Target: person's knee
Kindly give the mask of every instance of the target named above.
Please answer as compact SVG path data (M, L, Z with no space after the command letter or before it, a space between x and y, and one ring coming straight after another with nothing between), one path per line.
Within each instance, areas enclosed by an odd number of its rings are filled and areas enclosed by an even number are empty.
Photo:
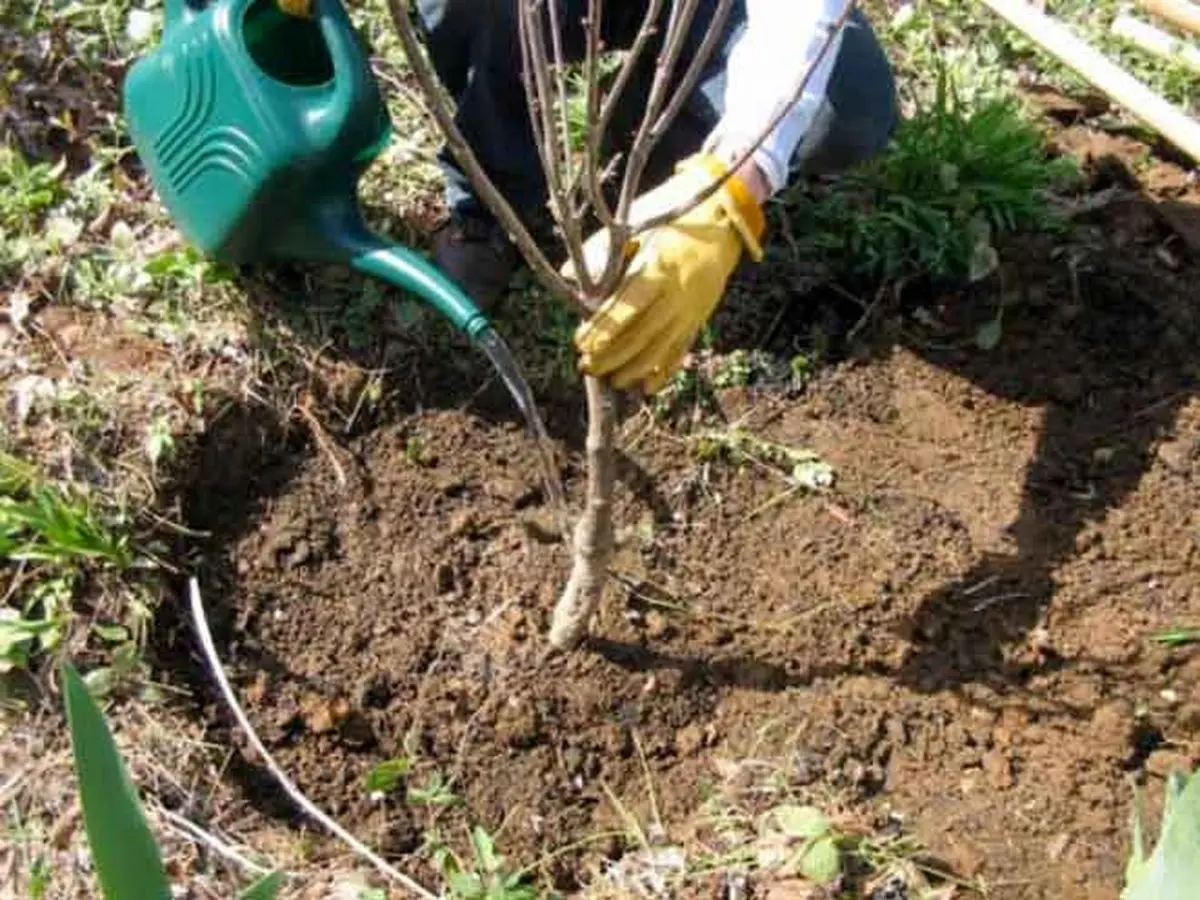
M814 131L798 150L795 174L834 174L864 162L885 151L891 140L899 120L899 108L896 83L892 67L881 44L866 18L857 10L844 32L840 52L827 88L825 101L814 125Z

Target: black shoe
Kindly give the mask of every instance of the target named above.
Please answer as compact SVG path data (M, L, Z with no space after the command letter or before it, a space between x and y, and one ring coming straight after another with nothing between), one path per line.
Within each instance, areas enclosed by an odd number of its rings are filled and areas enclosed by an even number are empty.
M449 277L486 312L490 312L505 292L512 276L521 261L519 252L498 224L487 218L454 212L448 223L435 234L433 241L434 262Z

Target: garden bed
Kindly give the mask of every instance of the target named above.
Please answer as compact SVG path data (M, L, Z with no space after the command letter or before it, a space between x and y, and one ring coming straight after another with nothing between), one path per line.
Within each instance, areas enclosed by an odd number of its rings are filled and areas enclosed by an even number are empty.
M1141 145L1077 128L1058 139L1086 161L1093 181L1071 239L1023 239L1002 248L1002 271L974 290L904 297L799 393L751 384L719 392L721 411L761 442L813 451L837 474L832 489L789 493L780 472L687 429L662 427L646 412L629 423L617 521L627 529L612 588L587 648L567 658L545 658L547 619L567 568L566 550L542 537L535 520L545 513L529 441L494 389L477 398L456 382L439 392L436 360L422 368L421 409L386 419L332 454L243 421L213 428L185 524L215 533L198 576L224 659L265 742L308 794L364 839L403 862L435 825L458 846L466 823L484 826L513 867L528 866L568 890L634 846L630 815L645 828L658 817L698 871L701 846L721 856L704 798L745 795L748 759L771 760L793 796L829 800L846 821L917 835L933 865L1000 898L1115 899L1121 884L1134 779L1151 781L1200 757L1200 655L1152 642L1155 631L1200 619L1200 415L1196 249L1180 238L1198 197L1177 169L1165 163L1122 183ZM582 409L562 399L546 403L571 497L579 501ZM249 766L245 794L221 802L285 810ZM366 789L369 773L394 758L411 767L382 797ZM459 805L404 804L405 790L436 788L441 777ZM999 344L984 351L973 338L1006 302ZM203 711L223 735L229 718L210 692ZM179 660L191 637L178 630L164 655Z

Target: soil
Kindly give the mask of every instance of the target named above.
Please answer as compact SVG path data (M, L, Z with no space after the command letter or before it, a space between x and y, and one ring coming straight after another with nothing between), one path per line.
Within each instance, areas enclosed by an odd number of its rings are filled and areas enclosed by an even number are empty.
M829 491L789 493L780 472L744 461L700 459L685 429L654 426L645 413L630 422L616 521L627 527L615 581L586 648L566 657L546 657L544 633L568 564L565 549L542 538L530 520L546 513L530 442L502 401L455 393L441 406L408 409L333 449L278 434L252 416L214 429L187 523L216 535L200 578L223 656L250 716L276 757L314 801L395 859L417 851L431 813L363 788L372 767L398 756L413 762L406 783L419 788L440 772L463 802L438 813L448 835L467 821L485 826L515 866L571 846L546 866L559 888L569 891L627 844L590 837L627 829L613 797L644 824L656 813L669 828L691 820L731 759L778 758L802 795L834 796L864 822L901 821L951 873L987 886L994 900L1116 900L1121 885L1134 783L1159 791L1168 770L1200 761L1200 652L1152 642L1153 631L1200 620L1200 414L1197 283L1200 260L1170 216L1195 216L1200 194L1166 162L1127 189L1103 160L1136 158L1141 145L1068 128L1061 140L1092 154L1094 210L1081 209L1071 241L1025 238L1004 248L1001 274L971 289L906 297L800 392L753 386L720 392L723 413L763 439L815 450L837 473ZM574 503L581 488L580 403L549 403L556 450ZM276 815L288 809L247 761L245 800ZM1004 301L1003 339L988 352L971 339ZM230 721L211 693L204 712L223 730Z

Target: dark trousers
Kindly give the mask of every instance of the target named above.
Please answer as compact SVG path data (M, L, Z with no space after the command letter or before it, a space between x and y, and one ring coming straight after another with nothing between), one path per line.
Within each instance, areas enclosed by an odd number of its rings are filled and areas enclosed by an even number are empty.
M536 220L545 208L546 188L540 160L533 138L522 77L516 0L416 0L424 35L438 77L458 103L456 122L487 173L526 221ZM869 22L856 10L846 29L827 92L827 101L791 161L792 178L835 173L883 150L897 121L895 90L891 68ZM735 0L721 39L680 115L657 148L642 184L650 187L667 175L675 162L698 149L722 116L725 98L725 71L730 52L747 25L744 0ZM645 108L660 42L651 39L606 136L608 149L626 147ZM608 48L628 47L638 32L648 1L605 2L603 43ZM565 56L578 62L586 52L581 21L587 10L587 0L550 0L560 4ZM446 178L448 202L453 209L476 214L484 212L468 181L446 149L440 156ZM701 0L676 70L678 78L697 51L718 6L715 0ZM658 34L665 30L667 2Z

